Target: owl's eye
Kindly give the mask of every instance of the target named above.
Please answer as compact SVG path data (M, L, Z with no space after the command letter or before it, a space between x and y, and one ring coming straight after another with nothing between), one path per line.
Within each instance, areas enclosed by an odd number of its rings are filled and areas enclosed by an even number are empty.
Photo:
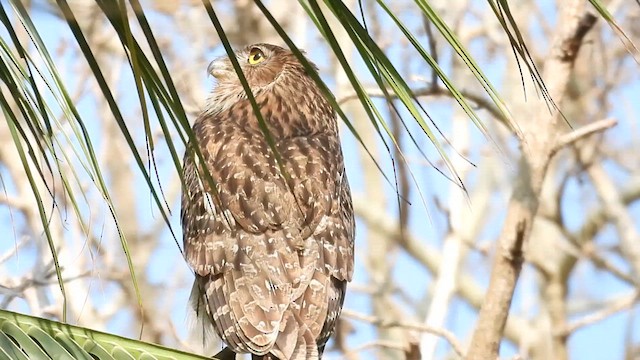
M263 52L258 48L252 48L249 54L248 61L249 64L254 65L259 63L265 60L265 57Z

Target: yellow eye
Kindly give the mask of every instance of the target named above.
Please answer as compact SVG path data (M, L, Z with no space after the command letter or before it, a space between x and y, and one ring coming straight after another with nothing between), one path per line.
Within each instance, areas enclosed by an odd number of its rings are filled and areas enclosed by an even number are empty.
M258 48L252 48L249 54L248 61L249 65L254 65L259 63L265 60L265 57L263 52Z

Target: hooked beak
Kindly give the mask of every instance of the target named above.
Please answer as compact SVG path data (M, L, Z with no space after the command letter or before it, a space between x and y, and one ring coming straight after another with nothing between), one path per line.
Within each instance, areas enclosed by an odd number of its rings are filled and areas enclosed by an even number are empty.
M226 57L221 57L214 59L208 66L207 70L208 74L212 75L214 78L219 79L226 73L228 73L229 69L228 68L228 63L224 60L226 60Z

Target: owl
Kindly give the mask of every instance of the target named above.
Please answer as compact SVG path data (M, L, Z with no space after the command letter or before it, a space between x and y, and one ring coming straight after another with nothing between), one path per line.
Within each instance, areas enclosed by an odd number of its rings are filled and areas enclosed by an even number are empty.
M345 298L346 284L352 279L354 258L354 218L350 190L345 170L335 112L305 68L289 50L270 44L256 44L234 52L259 107L272 142L267 141L264 132L230 60L226 56L214 60L207 70L218 81L193 126L195 141L188 144L184 159L183 187L181 217L185 257L195 276L191 299L192 306L235 353L251 353L254 359L320 359L326 343L333 332Z

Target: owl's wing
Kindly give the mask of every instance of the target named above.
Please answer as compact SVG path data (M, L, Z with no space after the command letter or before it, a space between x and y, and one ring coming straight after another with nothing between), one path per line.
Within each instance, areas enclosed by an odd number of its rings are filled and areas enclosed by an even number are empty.
M242 248L242 233L246 236L281 232L288 246L294 249L302 249L303 242L313 234L319 234L330 250L336 239L346 238L352 240L352 219L345 219L344 199L351 208L339 141L335 136L319 134L282 140L276 145L283 164L279 164L266 142L248 138L254 135L219 125L213 129L206 129L217 120L196 124L194 130L200 137L204 161L199 161L193 150L184 157L184 187L182 202L182 221L187 262L201 275L220 272L225 266L231 266L238 248L225 246L224 241L229 238L238 239L238 246ZM270 253L274 252L275 241L267 241L265 250ZM335 267L334 261L329 261L331 267ZM211 179L216 183L213 191ZM346 249L335 249L346 253ZM206 175L205 166L211 177ZM320 224L323 228L317 231Z
M187 153L184 163L184 187L182 202L182 218L186 259L200 277L196 283L198 293L205 295L216 330L228 344L236 349L258 353L272 345L276 339L280 320L293 299L300 299L311 282L318 285L313 292L305 292L310 311L304 316L317 318L314 334L316 341L320 332L330 334L344 297L344 280L350 280L353 266L353 219L339 141L335 135L325 134L281 139L276 146L283 161L284 175L267 143L249 137L255 136L236 129L226 128L224 122L214 120L197 123L194 129L201 143L203 161L198 161L197 155ZM294 347L277 344L288 354ZM327 309L327 295L330 302L339 308ZM297 340L295 327L289 336ZM214 191L210 179L216 182ZM331 277L339 280L335 285Z
M294 284L303 281L303 274L313 272L300 264L298 251L303 249L301 230L305 216L297 209L295 198L281 174L266 144L251 138L249 134L219 119L210 119L195 123L194 132L200 143L202 161L193 150L188 151L184 161L184 188L182 200L182 220L186 260L197 274L192 300L199 315L210 317L217 333L235 350L256 353L268 351L276 340L283 314L291 300Z
M285 244L294 249L297 242L300 242L300 228L305 219L296 208L296 201L279 172L267 149L260 148L262 144L238 137L245 135L228 129L220 139L212 139L202 135L202 154L205 161L199 161L195 154L185 156L184 173L185 189L182 200L182 221L184 236L185 254L188 262L199 275L216 274L227 268L238 268L241 264L239 252L244 252L250 258L262 251L269 253L276 251L275 247L283 245L274 239L266 241L263 235L279 233L286 240Z
M303 204L305 226L303 230L303 237L311 236L322 246L321 261L326 272L339 280L351 280L353 273L353 255L355 223L353 213L350 190L345 170L338 137L320 134L310 137L302 137L289 140L287 147L282 149L283 158L286 158L287 168L291 176L291 186L298 202Z

